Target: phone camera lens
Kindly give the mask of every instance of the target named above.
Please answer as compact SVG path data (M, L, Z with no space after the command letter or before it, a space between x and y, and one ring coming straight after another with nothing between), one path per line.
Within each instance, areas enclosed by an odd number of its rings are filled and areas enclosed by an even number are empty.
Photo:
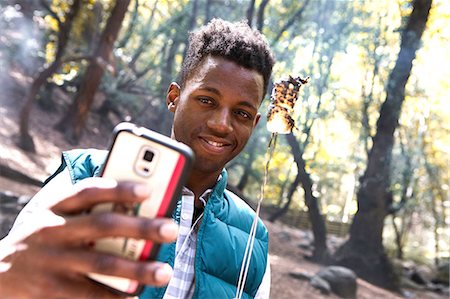
M154 153L152 151L146 150L144 155L144 159L145 161L152 162L152 161L154 157Z

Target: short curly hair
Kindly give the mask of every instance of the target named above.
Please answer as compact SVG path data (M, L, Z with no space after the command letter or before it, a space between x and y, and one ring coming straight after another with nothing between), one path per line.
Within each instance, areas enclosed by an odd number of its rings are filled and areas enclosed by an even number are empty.
M241 66L258 72L263 76L264 84L264 91L266 91L272 71L275 60L272 52L264 37L259 31L251 29L246 23L242 22L233 23L216 18L211 20L208 24L202 27L197 31L190 33L188 49L181 70L181 85L183 87L190 75L200 64L204 58L210 55L225 58L236 63Z

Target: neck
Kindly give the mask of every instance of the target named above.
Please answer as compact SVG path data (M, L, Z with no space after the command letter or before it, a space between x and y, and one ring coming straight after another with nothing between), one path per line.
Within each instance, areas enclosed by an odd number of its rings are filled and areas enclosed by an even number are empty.
M203 206L199 199L200 196L208 189L212 189L216 183L219 176L221 172L219 172L212 174L206 174L206 175L202 172L197 171L193 169L187 183L186 187L190 189L194 193L195 199L195 206L198 207Z

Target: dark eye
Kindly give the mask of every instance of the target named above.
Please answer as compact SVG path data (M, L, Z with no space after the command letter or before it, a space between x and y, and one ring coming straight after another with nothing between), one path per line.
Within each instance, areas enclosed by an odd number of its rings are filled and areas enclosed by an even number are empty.
M199 99L198 97L198 101L203 104L211 104L213 103L211 99L209 98L204 97L200 97Z
M240 110L236 111L236 113L237 114L241 117L242 117L246 119L251 119L252 117L252 115L247 112L243 110Z

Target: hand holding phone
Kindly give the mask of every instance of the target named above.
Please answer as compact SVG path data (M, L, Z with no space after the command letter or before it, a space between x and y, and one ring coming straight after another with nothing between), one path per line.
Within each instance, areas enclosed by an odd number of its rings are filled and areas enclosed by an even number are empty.
M149 218L164 217L170 217L177 202L180 197L182 188L186 181L193 158L193 154L189 147L165 136L144 128L128 123L121 123L115 128L113 141L106 161L102 170L102 177L113 178L119 181L129 181L147 184L151 191L150 197L137 206L133 206L117 204L103 204L94 208L91 213L115 212ZM156 259L160 245L150 241L122 238L106 238L95 242L93 247L97 250L128 258L132 260L139 260ZM139 294L143 287L136 281L125 278L108 276L93 273L88 276L94 280L122 293L133 295Z
M145 262L135 261L94 250L88 246L86 241L115 236L142 239L151 239L157 242L174 242L176 226L171 219L164 218L152 219L122 215L117 213L101 214L83 212L105 203L128 203L125 205L135 205L149 197L148 190L137 184L126 182L118 182L102 178L87 178L74 185L70 182L69 170L66 168L37 193L23 211L21 226L11 231L9 235L0 241L0 265L6 266L0 272L0 298L117 298L117 294L113 294L107 288L86 278L87 273L100 273L111 276L120 276L139 281L144 284L159 286L167 284L171 271L168 266L162 263L150 261Z

